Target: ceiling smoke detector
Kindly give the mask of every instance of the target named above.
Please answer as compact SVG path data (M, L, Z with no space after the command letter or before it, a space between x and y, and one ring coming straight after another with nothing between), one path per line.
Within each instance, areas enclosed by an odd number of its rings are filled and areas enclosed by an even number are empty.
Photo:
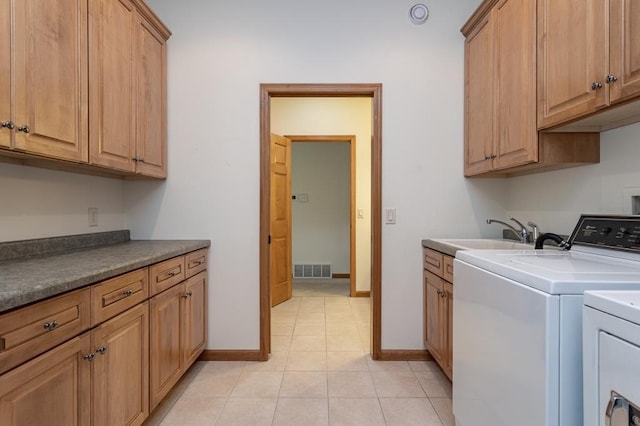
M421 25L425 23L429 15L429 11L426 5L419 3L411 7L409 11L409 17L412 22L417 25Z

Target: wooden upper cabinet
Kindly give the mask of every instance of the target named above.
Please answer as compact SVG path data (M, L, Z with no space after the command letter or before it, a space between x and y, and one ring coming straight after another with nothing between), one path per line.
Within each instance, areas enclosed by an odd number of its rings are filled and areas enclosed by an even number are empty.
M13 118L11 112L11 70L10 66L11 62L11 9L10 0L0 0L0 147L11 147L12 132L1 124L11 121Z
M91 124L90 147L92 164L158 178L166 178L166 41L171 33L152 15L144 2L125 0L96 0L90 4L90 92L91 96L90 119Z
M465 157L465 175L471 175L491 170L492 166L490 158L493 147L493 113L494 85L495 77L493 71L493 32L488 13L477 25L467 37L465 44Z
M466 90L465 119L465 175L470 176L513 167L537 161L536 96L535 58L536 52L535 1L499 0L466 31L465 54L466 58L465 71Z
M615 77L616 81L610 83L610 101L613 103L635 97L640 94L640 3L636 0L610 0L610 74Z
M14 103L15 149L44 156L86 163L88 159L87 148L88 133L87 26L87 0L60 0L54 1L23 0L12 2L14 9L14 78L15 99Z
M609 53L607 42L608 14L608 0L568 0L564 1L538 0L538 128L545 128L595 111L608 104L608 91L604 89Z
M538 160L536 116L536 18L535 1L501 0L493 10L495 42L495 117L494 148L492 153L494 169L503 169L533 162Z

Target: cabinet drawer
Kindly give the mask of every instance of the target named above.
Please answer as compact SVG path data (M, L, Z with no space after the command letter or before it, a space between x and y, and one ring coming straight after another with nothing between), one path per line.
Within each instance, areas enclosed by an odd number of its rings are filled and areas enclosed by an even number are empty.
M449 282L449 283L453 283L453 267L454 257L449 256L447 255L443 255L443 278Z
M90 287L41 302L0 315L0 374L89 329L90 325L90 300L91 292Z
M443 254L439 252L427 248L423 248L423 264L425 269L439 276L443 276Z
M151 266L150 269L150 295L153 296L165 290L182 281L186 278L185 273L185 256L180 256L159 263Z
M148 268L143 268L102 282L92 287L92 326L99 324L113 317L148 298Z
M207 268L207 261L208 249L202 249L197 251L187 254L185 263L186 273L186 278L193 276Z

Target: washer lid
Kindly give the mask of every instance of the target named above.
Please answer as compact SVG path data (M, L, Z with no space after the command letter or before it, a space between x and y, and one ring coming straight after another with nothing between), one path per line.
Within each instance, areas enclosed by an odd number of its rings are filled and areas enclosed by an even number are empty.
M541 250L464 250L456 252L456 259L466 262L477 267L550 294L582 294L586 290L619 290L640 289L640 262L631 260L575 251Z
M635 324L640 325L640 291L587 291L584 295L584 303L585 305L617 317Z

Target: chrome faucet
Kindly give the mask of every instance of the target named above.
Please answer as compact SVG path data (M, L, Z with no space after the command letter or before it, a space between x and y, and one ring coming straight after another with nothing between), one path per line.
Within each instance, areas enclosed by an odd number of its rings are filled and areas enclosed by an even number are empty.
M528 232L525 226L520 222L514 218L509 219L513 221L519 225L521 229L519 230L509 224L502 221L491 219L487 219L486 222L487 224L498 223L503 225L507 227L512 230L515 234L520 236L520 241L524 243L528 243Z
M532 239L534 243L537 239L539 235L539 228L537 224L531 221L530 221L526 224L532 228Z

